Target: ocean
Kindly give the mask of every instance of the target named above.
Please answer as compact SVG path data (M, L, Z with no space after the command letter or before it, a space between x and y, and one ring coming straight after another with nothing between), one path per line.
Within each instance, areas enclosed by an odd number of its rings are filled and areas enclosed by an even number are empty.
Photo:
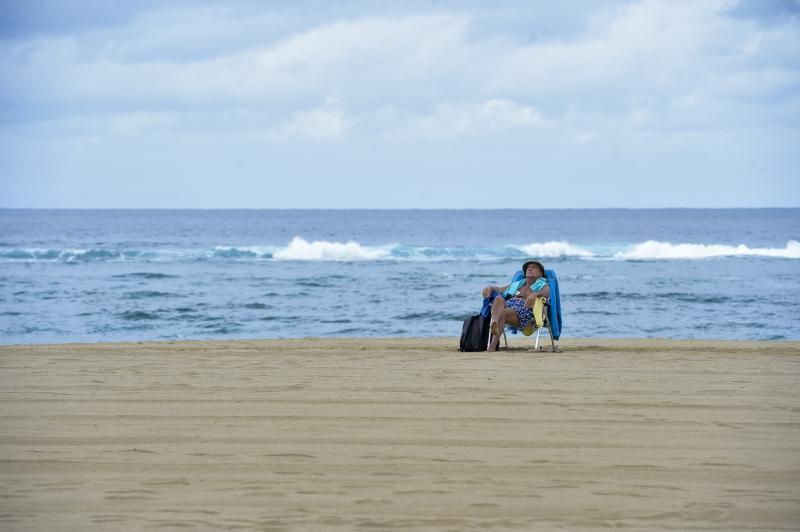
M735 339L800 339L800 209L514 210L0 210L0 344L30 343L317 337L454 337L454 349L465 317L479 311L483 286L505 284L527 258L538 259L558 274L563 315L562 337L609 337Z

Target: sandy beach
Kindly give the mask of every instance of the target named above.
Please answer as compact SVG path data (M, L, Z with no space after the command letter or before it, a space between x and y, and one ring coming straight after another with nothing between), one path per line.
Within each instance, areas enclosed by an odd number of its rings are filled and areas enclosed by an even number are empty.
M642 530L798 530L800 519L800 343L645 340L563 340L561 353L533 352L518 338L510 350L496 353L458 353L455 338L444 339L233 341L0 347L2 385L0 389L0 527L4 530L409 530L589 530L615 528Z

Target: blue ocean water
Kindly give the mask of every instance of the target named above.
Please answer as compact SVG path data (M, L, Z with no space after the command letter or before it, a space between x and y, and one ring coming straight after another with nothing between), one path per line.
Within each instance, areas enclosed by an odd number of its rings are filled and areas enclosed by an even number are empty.
M526 258L537 258L559 273L565 337L642 337L756 339L800 339L800 209L535 210L4 210L0 210L0 341L5 344L227 338L459 336L463 318L479 310L483 286L505 284Z

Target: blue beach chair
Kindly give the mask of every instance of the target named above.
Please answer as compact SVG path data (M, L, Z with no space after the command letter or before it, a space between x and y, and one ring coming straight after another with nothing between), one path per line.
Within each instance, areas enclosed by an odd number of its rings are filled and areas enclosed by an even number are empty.
M526 336L530 336L536 333L534 349L541 349L539 345L539 341L541 333L546 330L550 338L552 352L559 352L557 342L560 338L560 334L562 327L562 323L560 299L560 295L557 276L554 270L546 269L544 274L547 278L550 289L550 295L545 304L544 320L542 326L537 329L532 322L526 329L520 330L513 326L509 325L505 328L516 334L520 332ZM491 302L497 294L493 293L490 297L485 299L482 313L491 308ZM509 284L516 282L524 277L524 272L519 270L512 278ZM506 348L509 348L505 329L503 332L503 338ZM492 340L492 335L490 335L488 347Z

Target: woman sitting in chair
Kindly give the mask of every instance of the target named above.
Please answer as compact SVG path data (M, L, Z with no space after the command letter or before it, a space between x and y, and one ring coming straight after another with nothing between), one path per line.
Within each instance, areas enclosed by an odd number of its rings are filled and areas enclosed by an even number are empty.
M541 297L549 298L550 290L543 266L540 262L531 260L524 263L522 267L525 277L518 282L502 287L489 286L483 289L483 298L490 297L493 292L499 293L492 302L490 327L492 335L492 340L487 351L496 351L501 336L506 325L511 325L520 329L526 328L533 318L532 310L537 299Z

